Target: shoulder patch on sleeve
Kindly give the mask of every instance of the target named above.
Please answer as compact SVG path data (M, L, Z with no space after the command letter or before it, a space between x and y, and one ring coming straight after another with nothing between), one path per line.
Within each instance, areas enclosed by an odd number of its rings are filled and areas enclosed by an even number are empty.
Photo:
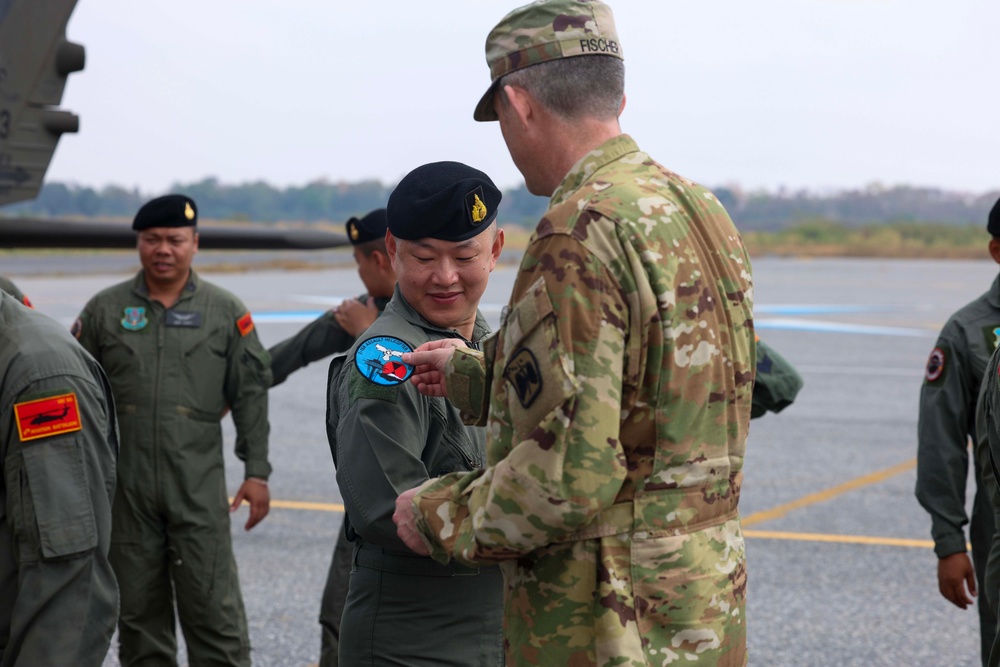
M984 342L988 350L992 351L996 349L1000 343L1000 325L987 325L982 328L984 338Z
M17 403L13 406L20 440L24 442L81 430L82 424L76 396L74 392L69 392Z
M408 344L400 339L390 336L374 336L363 341L356 348L353 361L356 368L363 378L376 385L383 386L394 386L407 381L413 372L413 367L402 362L401 358L404 353L412 352L413 348Z
M948 358L950 355L950 350L944 346L939 346L932 349L926 365L925 374L925 378L926 382L932 384L937 382L944 377L947 366Z
M254 324L250 312L247 312L235 321L241 336L245 337L254 330Z

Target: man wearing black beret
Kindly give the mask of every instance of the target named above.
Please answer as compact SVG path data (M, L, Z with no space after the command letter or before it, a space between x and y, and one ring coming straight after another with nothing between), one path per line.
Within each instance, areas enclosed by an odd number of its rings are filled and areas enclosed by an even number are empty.
M353 666L378 664L494 666L502 663L501 633L502 579L497 566L472 568L453 563L440 564L414 553L398 538L391 518L398 493L440 474L482 468L485 458L483 428L465 426L458 410L445 399L424 396L407 380L413 369L400 362L400 355L430 340L447 340L456 345L477 347L489 329L477 307L503 246L503 232L497 229L496 216L501 194L486 174L458 162L439 162L421 166L405 176L388 199L386 245L398 282L384 313L368 328L346 355L332 364L328 392L328 433L337 468L337 480L347 512L348 533L354 542L354 563L340 637L340 663Z
M142 269L133 279L106 289L91 299L72 328L75 336L106 370L114 394L121 437L117 495L114 500L110 559L120 585L120 659L123 667L140 664L176 664L174 596L191 664L251 665L248 631L231 542L229 514L245 500L251 505L247 531L264 518L269 511L267 390L271 382L268 354L259 341L249 312L237 297L201 279L190 267L198 247L196 203L184 195L169 195L152 200L139 209L133 222ZM220 420L229 406L236 428L236 455L245 462L245 478L231 505L227 501Z
M354 299L349 299L319 317L296 334L269 349L274 386L284 382L290 374L312 362L349 349L358 335L370 326L383 310L391 297L396 283L395 275L386 248L386 209L379 208L360 218L352 217L346 223L347 236L352 246L358 273L367 291ZM345 521L339 533L322 598L319 618L322 630L319 667L336 667L341 619L347 594L347 583L350 576L352 547L347 537Z
M967 472L969 463L968 437L975 437L974 414L984 371L1000 340L1000 280L998 276L987 292L954 313L943 327L927 361L919 406L916 497L932 519L931 532L935 546L939 592L962 610L975 603L973 598L979 591L978 604L983 665L987 663L996 628L996 593L984 588L988 555L995 530L989 497L978 474L969 532L972 549L972 561L966 553L965 525L970 521L965 509ZM1000 204L999 200L988 215L987 230L992 237L988 244L990 256L1000 265Z

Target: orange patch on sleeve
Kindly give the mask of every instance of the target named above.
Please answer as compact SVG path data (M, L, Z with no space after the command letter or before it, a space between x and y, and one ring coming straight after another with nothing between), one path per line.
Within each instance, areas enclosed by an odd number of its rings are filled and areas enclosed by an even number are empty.
M58 435L81 430L82 425L76 395L71 392L66 394L14 404L15 417L21 442Z
M250 313L248 312L237 320L236 324L243 338L254 330L254 325Z

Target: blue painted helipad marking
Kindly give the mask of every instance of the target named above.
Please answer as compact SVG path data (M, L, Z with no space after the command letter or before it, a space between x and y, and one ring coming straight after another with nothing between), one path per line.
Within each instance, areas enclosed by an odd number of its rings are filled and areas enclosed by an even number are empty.
M925 329L829 322L825 321L787 318L777 319L754 319L755 328L760 329L785 330L874 335L917 337L934 338L937 332Z
M898 310L898 308L882 305L862 305L858 304L850 305L791 304L790 304L788 305L755 305L754 310L755 314L762 313L778 315L806 315L829 314L843 314L877 312L885 312Z

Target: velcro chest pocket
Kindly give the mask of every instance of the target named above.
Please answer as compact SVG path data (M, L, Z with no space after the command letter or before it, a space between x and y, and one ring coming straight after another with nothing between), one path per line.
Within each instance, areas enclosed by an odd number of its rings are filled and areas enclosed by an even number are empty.
M501 351L504 366L498 370L502 377L511 424L519 441L527 438L546 417L576 391L572 368L572 360L559 337L556 316L543 279L539 279L527 290L522 298L512 306L505 321Z

